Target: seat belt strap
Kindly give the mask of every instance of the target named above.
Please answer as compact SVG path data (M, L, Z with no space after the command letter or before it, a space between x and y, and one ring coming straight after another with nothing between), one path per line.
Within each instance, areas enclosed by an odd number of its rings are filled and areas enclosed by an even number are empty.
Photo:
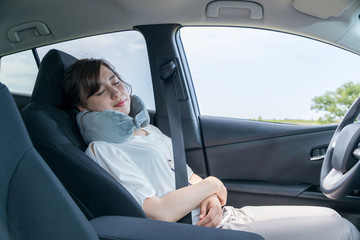
M176 81L180 80L175 60L170 60L169 62L161 66L160 67L160 76L164 83L165 89L165 98L169 124L169 128L172 141L173 149L175 173L175 177L176 189L178 189L189 185L187 173L186 162L185 150L183 136L181 118L176 87ZM187 223L191 223L191 212L178 222Z

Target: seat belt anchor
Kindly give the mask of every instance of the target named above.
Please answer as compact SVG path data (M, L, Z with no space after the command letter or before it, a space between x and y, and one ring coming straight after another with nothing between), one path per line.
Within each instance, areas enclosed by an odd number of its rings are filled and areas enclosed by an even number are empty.
M177 66L175 60L170 60L170 61L160 66L160 76L162 80L167 81L175 79L175 78L177 75Z

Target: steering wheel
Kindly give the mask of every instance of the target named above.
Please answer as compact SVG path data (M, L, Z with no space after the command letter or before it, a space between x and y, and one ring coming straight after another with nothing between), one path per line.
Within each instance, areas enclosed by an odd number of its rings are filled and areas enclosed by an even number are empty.
M338 126L331 140L324 159L322 166L320 178L320 184L323 194L329 198L334 199L339 199L344 197L349 193L360 186L360 148L359 144L360 140L360 122L354 122L360 112L360 96L352 105L341 122Z

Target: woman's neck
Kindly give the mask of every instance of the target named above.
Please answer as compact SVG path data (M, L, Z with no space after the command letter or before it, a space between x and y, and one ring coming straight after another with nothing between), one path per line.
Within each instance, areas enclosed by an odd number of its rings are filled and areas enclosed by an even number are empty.
M134 136L147 136L148 135L147 131L146 131L143 129L135 129L133 135Z

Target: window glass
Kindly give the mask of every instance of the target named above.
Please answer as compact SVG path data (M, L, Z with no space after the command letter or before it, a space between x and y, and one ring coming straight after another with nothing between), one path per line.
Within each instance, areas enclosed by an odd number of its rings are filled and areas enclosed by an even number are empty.
M4 83L8 87L11 92L30 95L32 92L35 83L36 77L38 70L34 57L30 50L6 56L1 58L0 78L0 82Z
M141 34L137 31L123 31L125 32L120 32L101 35L84 38L60 43L51 45L37 49L40 59L51 49L57 49L65 52L77 58L101 58L105 59L111 63L124 81L132 85L133 93L141 97L145 103L148 109L155 109L155 105L154 100L152 84L147 52L145 40Z
M331 106L326 108L326 97L336 98L338 93L335 91L343 89L340 95L351 96L350 102L359 95L360 87L360 78L358 72L360 57L357 55L334 46L310 39L289 34L272 31L246 28L206 27L185 27L180 30L181 41L184 47L198 101L201 114L208 115L301 124L315 124L337 122L341 120L339 116L331 115ZM345 111L346 107L339 102L339 108ZM354 91L349 94L349 89Z

